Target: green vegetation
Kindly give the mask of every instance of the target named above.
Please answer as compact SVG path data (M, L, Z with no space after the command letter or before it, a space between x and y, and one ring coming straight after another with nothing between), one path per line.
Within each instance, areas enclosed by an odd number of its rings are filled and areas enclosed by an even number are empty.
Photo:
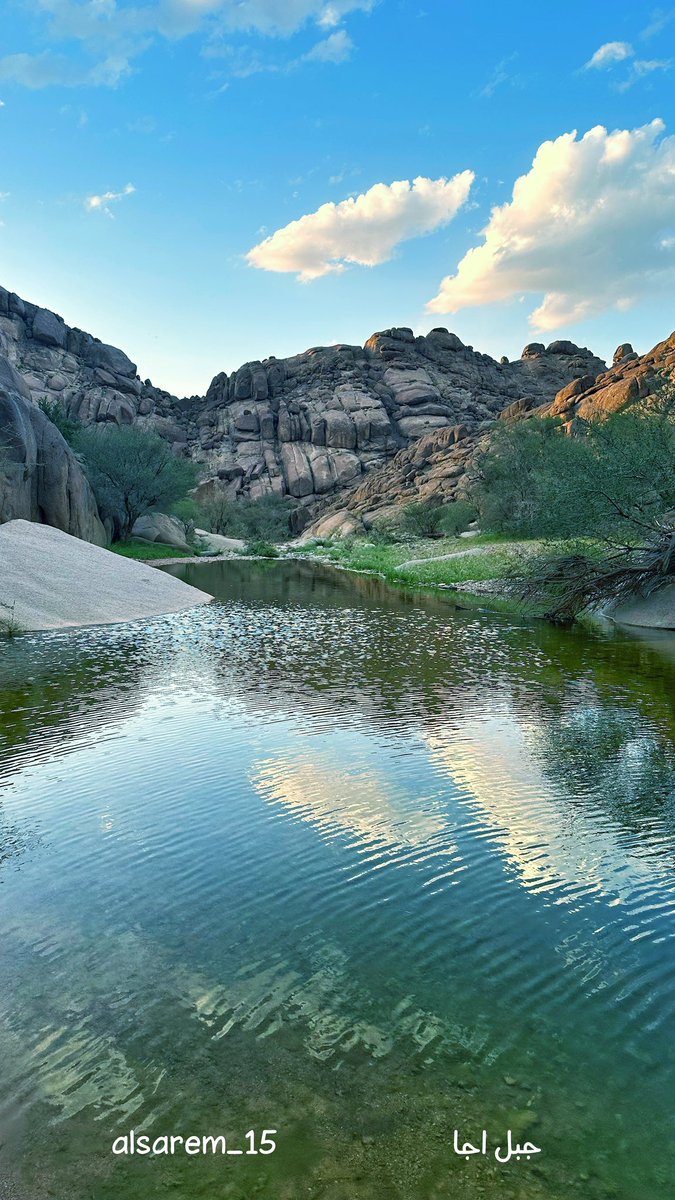
M159 543L150 543L131 539L114 543L108 547L112 551L125 557L137 560L151 560L169 558L175 558L179 559L191 556L191 551L182 551L173 546L166 545Z
M0 602L0 609L5 610L0 613L0 637L8 639L12 639L25 631L15 616L15 603L10 605Z
M584 611L635 593L646 595L675 577L675 407L670 386L643 404L592 423L580 422L572 437L554 420L533 420L497 427L486 450L477 460L472 494L484 525L510 534L540 537L546 544L529 559L513 588L526 602L545 605L545 616L558 623L569 623ZM554 544L557 538L568 544Z
M254 500L250 499L233 500L221 494L202 503L199 512L199 520L210 532L234 538L272 543L284 541L290 537L292 515L296 506L290 498L273 495L264 496Z
M420 538L438 538L444 535L455 536L467 530L476 517L476 512L472 504L464 499L450 503L422 502L410 504L404 508L399 524L389 525L393 533L398 532Z
M74 446L82 430L81 422L77 419L68 416L58 402L44 399L39 402L39 407L45 415L57 428L69 445Z
M308 544L305 551L352 570L377 573L398 585L447 586L501 580L503 593L559 623L569 623L586 610L637 592L645 595L675 577L675 405L671 386L653 395L649 401L590 424L578 420L573 437L559 421L536 419L498 425L475 462L467 498L445 505L421 502L407 506L399 520L388 522L364 536ZM468 541L455 536L467 529L477 512L483 534Z
M574 436L570 436L556 419L532 419L510 424L498 424L485 450L476 460L471 492L483 528L524 537L566 538L591 537L628 542L640 531L654 530L660 517L675 505L675 424L671 397L665 392L654 401L591 423L578 421Z
M279 550L275 545L262 539L255 539L247 543L242 553L251 556L267 558L274 558L279 557Z
M81 456L103 519L112 523L115 541L129 540L135 520L153 510L165 510L186 497L197 481L196 467L190 461L177 457L168 443L157 435L133 426L106 425L83 429L76 438L76 447Z
M393 584L406 585L441 586L499 578L505 575L527 547L524 543L513 544L500 538L478 537L468 540L457 538L444 538L431 542L427 539L412 539L405 542L384 544L367 538L350 537L343 540L308 542L302 552L351 570L368 573L377 573Z

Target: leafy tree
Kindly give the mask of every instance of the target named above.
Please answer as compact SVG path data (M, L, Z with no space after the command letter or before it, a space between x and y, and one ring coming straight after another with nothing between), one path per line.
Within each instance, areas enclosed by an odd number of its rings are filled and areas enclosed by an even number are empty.
M194 464L176 456L168 443L157 435L134 426L99 425L82 430L78 436L76 444L96 497L102 517L112 522L115 541L128 539L136 519L153 510L165 510L187 495L197 482L197 473Z
M529 557L513 588L523 599L546 602L546 615L558 623L568 623L584 610L637 594L646 595L675 578L675 405L672 387L666 387L646 402L589 424L580 423L571 437L556 422L533 419L498 429L479 460L473 491L484 525L510 533L566 542L564 546L544 546L538 554Z
M591 423L579 422L574 436L569 436L557 420L536 418L497 426L484 452L477 457L471 491L483 527L520 536L550 538L601 537L614 543L631 540L648 530L655 531L659 516L675 505L675 423L669 395L664 393L658 400Z

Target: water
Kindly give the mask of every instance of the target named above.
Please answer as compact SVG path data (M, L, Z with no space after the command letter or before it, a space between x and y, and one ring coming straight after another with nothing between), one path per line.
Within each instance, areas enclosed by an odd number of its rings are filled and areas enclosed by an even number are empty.
M0 652L0 998L0 1196L28 1200L152 1200L156 1197L370 1200L512 1198L516 1200L670 1200L675 1190L671 1108L675 993L675 638L558 632L542 624L454 608L449 599L398 593L373 580L303 564L231 564L172 568L219 597L208 607L145 624L21 638ZM245 1147L247 1130L278 1129L272 1156L113 1157L112 1140L133 1128L137 1134L227 1135L230 1148ZM491 1152L508 1131L541 1147L541 1155L500 1165ZM467 1161L453 1153L453 1129L478 1146L486 1128L490 1152Z

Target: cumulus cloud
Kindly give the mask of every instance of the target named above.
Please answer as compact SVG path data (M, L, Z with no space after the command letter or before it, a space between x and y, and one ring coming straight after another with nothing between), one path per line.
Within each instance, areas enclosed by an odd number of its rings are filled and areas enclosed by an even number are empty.
M617 41L612 41L604 44L595 52L585 65L585 69L606 69L633 56L635 51L630 43Z
M48 22L47 34L51 45L64 44L70 53L17 53L0 58L0 79L34 89L55 85L68 86L116 86L132 69L132 63L158 38L175 41L199 32L206 38L222 39L232 35L248 34L269 37L288 37L310 22L322 29L333 29L348 14L358 10L370 12L377 0L276 0L159 0L147 4L122 4L115 0L37 0L34 7ZM352 44L345 31L338 30L292 64L308 61L341 62L348 56Z
M251 265L269 271L295 273L301 281L307 282L333 272L343 271L346 263L374 266L389 260L397 246L405 240L428 233L450 222L467 199L474 179L473 171L465 171L449 179L432 180L424 177L385 184L378 183L362 194L337 203L329 203L278 230L252 249L246 257Z
M529 172L516 180L511 201L493 209L481 244L467 251L454 274L447 276L426 308L434 313L453 313L465 307L507 300L527 294L543 294L543 302L531 313L531 324L539 330L550 330L612 308L626 309L648 291L675 278L675 247L668 244L675 225L675 137L663 137L664 123L658 119L639 129L609 131L598 125L579 138L576 130L540 145Z
M85 207L90 211L100 211L109 216L113 215L110 209L110 205L115 203L135 192L135 188L130 182L120 192L108 191L102 194L95 194L90 196L85 199Z

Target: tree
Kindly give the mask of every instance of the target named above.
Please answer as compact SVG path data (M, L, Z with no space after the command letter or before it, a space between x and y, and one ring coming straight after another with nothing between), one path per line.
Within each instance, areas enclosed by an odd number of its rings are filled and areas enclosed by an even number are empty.
M666 391L647 403L590 423L578 422L572 437L555 419L532 419L498 426L475 465L471 493L484 527L518 536L548 538L595 537L618 545L657 530L661 515L675 506L675 424L671 395Z
M157 435L134 426L105 425L87 428L79 434L76 444L96 497L102 517L112 523L115 540L124 540L129 537L136 519L153 510L161 510L184 498L197 481L195 464L176 456L168 443Z
M582 421L571 438L556 422L531 420L500 429L479 461L473 492L485 523L507 532L559 541L557 545L545 545L520 568L511 589L525 600L546 603L546 616L558 623L570 623L582 612L634 594L647 595L675 578L675 405L672 386L666 387L642 404L586 425Z

